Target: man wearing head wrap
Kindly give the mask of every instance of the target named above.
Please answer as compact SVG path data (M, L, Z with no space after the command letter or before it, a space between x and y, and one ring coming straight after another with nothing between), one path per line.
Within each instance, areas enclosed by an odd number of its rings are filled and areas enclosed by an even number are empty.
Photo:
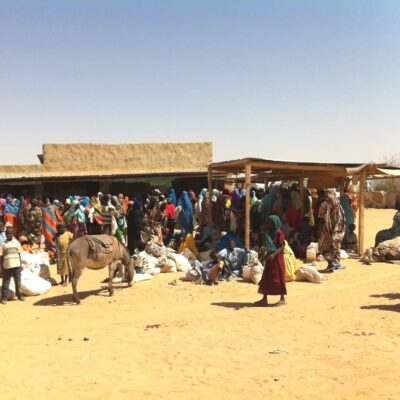
M343 239L345 231L345 223L344 212L334 189L328 189L326 192L326 200L321 206L320 213L323 214L323 224L318 243L319 243L319 251L328 263L327 269L331 271L340 268L340 251L341 243Z

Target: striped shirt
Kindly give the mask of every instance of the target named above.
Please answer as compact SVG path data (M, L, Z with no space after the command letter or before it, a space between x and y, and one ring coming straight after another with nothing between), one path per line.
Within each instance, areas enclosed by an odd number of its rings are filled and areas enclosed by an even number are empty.
M22 247L17 239L13 238L14 239L4 241L0 246L0 254L3 258L3 268L6 269L21 267L20 255L22 252Z

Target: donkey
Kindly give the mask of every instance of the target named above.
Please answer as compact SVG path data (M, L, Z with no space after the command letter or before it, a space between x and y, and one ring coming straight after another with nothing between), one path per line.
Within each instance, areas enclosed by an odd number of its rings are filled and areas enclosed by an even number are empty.
M114 292L112 281L117 266L121 263L124 265L128 285L130 287L135 277L135 270L128 251L114 236L106 235L86 235L72 241L67 250L67 260L69 271L70 279L72 283L73 299L78 305L80 301L77 291L77 283L85 267L97 270L108 266L109 270L109 276L108 287L109 295L112 296Z

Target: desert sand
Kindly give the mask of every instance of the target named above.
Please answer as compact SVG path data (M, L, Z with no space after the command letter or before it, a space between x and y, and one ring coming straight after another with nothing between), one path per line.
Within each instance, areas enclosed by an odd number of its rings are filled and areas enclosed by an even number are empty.
M288 283L288 303L285 307L255 308L250 304L259 298L256 285L233 281L211 287L179 281L179 274L161 274L151 281L140 282L131 288L117 285L115 296L110 298L99 282L107 276L107 271L85 271L79 285L82 304L78 306L71 303L71 288L53 287L47 295L27 298L26 302L11 301L0 309L1 399L156 399L400 399L400 266L381 263L366 267L356 260L344 260L345 269L330 274L328 282L320 285L300 282ZM390 226L394 211L368 209L366 213L367 245L371 245L377 230Z

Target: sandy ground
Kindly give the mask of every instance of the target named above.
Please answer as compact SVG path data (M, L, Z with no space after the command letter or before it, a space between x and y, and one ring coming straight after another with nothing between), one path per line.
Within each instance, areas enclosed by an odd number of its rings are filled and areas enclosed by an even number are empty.
M162 274L153 280L139 283L131 288L120 287L113 298L108 297L100 282L106 275L106 271L86 271L80 281L82 305L71 305L70 288L55 287L46 295L29 299L24 303L13 301L0 308L1 399L103 399L139 399L143 398L178 399L400 399L400 351L399 347L400 315L400 266L387 264L362 265L356 260L347 260L342 263L348 268L329 275L329 282L319 285L296 282L288 284L288 306L267 309L251 307L251 303L259 298L256 286L239 282L224 283L215 288L178 281L179 274ZM391 224L394 210L366 210L367 244L371 244L376 231Z

